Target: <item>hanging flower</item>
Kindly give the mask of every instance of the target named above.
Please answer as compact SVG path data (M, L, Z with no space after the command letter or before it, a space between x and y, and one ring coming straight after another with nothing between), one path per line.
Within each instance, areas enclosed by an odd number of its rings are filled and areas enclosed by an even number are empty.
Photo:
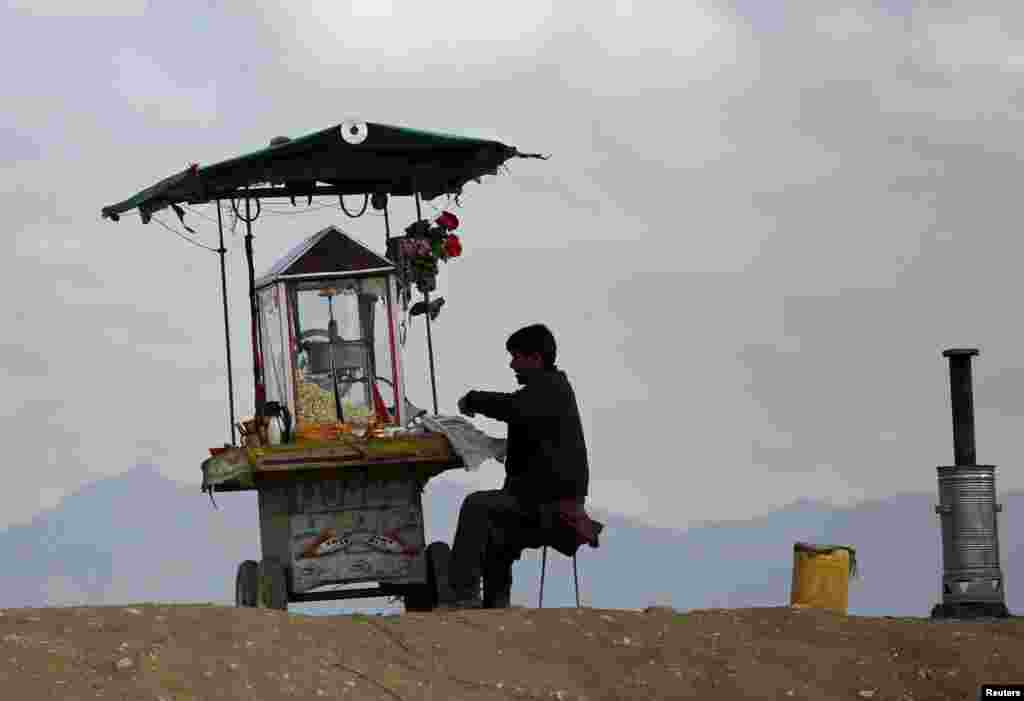
M395 241L400 273L399 285L404 301L408 303L408 292L414 285L422 292L435 291L439 261L447 261L462 254L462 245L459 237L450 232L459 225L458 218L450 212L443 212L432 225L425 220L419 220L406 228L406 236Z
M403 257L414 259L418 257L431 256L431 248L430 243L426 239L414 238L405 238L400 241L400 251Z
M454 231L459 225L459 220L452 212L445 211L434 220L437 225L446 231Z
M444 244L444 250L447 258L454 258L460 256L462 252L462 246L458 237L453 234L449 234L446 238Z

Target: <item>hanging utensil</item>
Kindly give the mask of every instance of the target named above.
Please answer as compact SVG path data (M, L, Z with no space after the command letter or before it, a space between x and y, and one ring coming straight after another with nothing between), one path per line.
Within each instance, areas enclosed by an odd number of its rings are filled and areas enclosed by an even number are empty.
M330 371L334 393L337 421L344 424L344 418L338 383L337 371L335 357L336 341L339 340L337 325L333 312L333 298L337 293L337 289L328 287L320 290L317 294L321 297L326 297L328 301L329 313L328 336Z

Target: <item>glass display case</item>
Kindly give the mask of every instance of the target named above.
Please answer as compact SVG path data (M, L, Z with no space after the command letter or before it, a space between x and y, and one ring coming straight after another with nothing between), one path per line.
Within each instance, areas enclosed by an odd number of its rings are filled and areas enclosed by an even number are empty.
M296 436L312 435L325 430L350 430L358 434L380 424L405 425L405 393L396 323L398 314L395 266L332 226L309 239L274 266L257 283L259 347L268 406L286 407Z

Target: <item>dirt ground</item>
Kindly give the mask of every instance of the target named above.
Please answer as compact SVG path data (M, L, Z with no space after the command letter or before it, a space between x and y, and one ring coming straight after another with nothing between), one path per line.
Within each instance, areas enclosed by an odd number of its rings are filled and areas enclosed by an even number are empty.
M559 701L631 699L861 699L882 700L976 699L982 682L1024 682L1024 621L1018 619L984 622L930 622L925 620L848 617L821 611L772 608L678 612L657 608L640 611L584 609L526 609L408 614L397 616L310 616L221 606L144 604L132 606L1 610L0 615L0 697L10 699L293 699L334 699L398 701L464 699L555 699Z

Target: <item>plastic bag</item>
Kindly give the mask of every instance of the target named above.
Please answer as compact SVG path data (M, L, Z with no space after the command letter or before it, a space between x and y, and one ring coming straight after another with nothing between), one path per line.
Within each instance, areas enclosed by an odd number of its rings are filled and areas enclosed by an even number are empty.
M444 434L450 442L454 450L464 462L468 471L476 471L482 463L489 459L504 461L506 443L505 439L494 438L481 431L463 417L445 416L424 416L420 419L429 430Z

